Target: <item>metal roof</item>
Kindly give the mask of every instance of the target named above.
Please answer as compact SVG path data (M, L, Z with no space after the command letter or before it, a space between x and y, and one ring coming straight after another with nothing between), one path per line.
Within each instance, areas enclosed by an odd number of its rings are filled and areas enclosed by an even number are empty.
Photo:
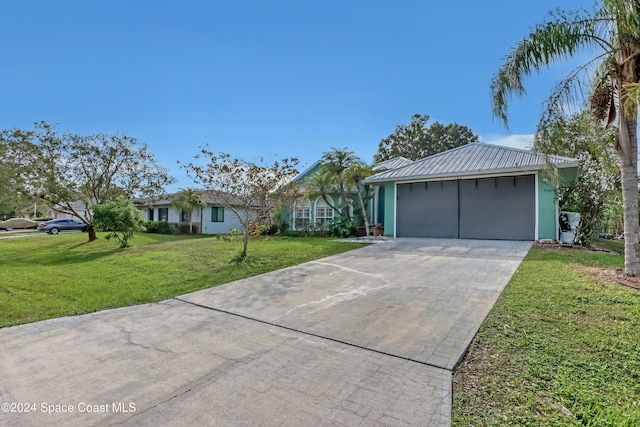
M405 166L409 164L413 163L413 161L402 157L394 157L396 158L389 159L379 163L375 164L376 169L390 170Z
M579 164L577 159L550 155L532 151L492 145L480 142L475 142L413 162L402 167L382 172L364 180L368 183L419 179L452 178L463 176L478 176L505 173L543 170L548 161L559 168L571 167L577 168Z

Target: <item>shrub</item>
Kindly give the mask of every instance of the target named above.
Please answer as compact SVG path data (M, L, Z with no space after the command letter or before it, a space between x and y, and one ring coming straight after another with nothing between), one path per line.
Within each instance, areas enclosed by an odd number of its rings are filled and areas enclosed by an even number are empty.
M124 248L129 246L129 241L133 236L135 232L145 230L146 221L141 211L136 208L131 201L124 199L120 199L104 204L95 205L93 208L93 222L96 228L110 232L106 236L107 239L115 238L119 243L120 247Z
M340 217L326 223L325 225L328 231L329 235L342 238L353 236L357 235L357 228L355 222L344 217Z
M147 232L151 233L164 234L172 234L172 224L165 221L149 221L147 224Z
M189 234L190 232L190 225L188 224L182 224L182 223L176 225L176 233L174 234Z

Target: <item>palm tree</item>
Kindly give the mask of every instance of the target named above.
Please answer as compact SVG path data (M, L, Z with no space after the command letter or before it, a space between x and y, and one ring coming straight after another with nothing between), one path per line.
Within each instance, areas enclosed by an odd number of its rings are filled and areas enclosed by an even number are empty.
M305 192L311 194L318 195L326 202L329 207L339 215L341 215L341 210L334 204L330 195L336 188L336 181L334 175L328 171L321 168L319 171L305 179L304 184Z
M189 233L193 233L192 211L198 208L206 207L206 201L201 192L191 189L181 191L174 196L171 204L179 213L183 213L189 217L190 228Z
M366 232L366 236L369 236L370 226L368 219L367 208L368 201L371 199L370 186L369 184L362 185L362 181L366 178L374 175L379 172L375 167L367 164L361 160L357 160L351 164L348 168L343 171L342 175L347 185L354 185L362 211Z
M332 147L330 151L324 153L320 161L320 169L333 178L335 185L343 204L344 212L338 211L340 215L343 215L351 219L351 215L347 206L350 200L347 196L348 189L348 185L344 178L344 172L353 164L361 160L354 153L346 147L341 149Z
M508 127L507 112L507 99L513 94L524 95L523 78L550 65L556 61L566 59L587 48L598 53L590 61L578 68L557 85L547 103L547 110L542 117L542 122L563 113L564 109L582 98L583 88L589 88L591 109L607 126L617 121L616 147L620 161L624 213L625 269L628 274L640 274L639 219L638 215L637 130L637 97L634 103L630 98L628 90L640 81L640 2L625 0L603 0L602 6L593 12L582 11L569 13L558 11L550 14L550 19L536 26L530 35L517 44L494 77L491 85L493 112Z

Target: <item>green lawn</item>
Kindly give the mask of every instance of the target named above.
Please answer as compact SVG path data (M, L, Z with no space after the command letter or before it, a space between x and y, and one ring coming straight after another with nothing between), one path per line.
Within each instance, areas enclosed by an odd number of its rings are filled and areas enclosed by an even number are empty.
M133 240L134 248L118 249L114 241L98 240L87 244L87 235L81 232L54 236L44 235L14 239L0 240L0 327L14 325L63 316L81 314L105 309L159 301L168 298L361 247L360 244L332 242L328 239L308 238L283 238L257 239L249 242L247 262L234 262L241 250L241 242L226 242L213 237L170 236L155 234L137 234Z
M640 426L640 292L619 286L598 281L579 272L574 266L578 265L621 268L624 262L621 255L570 249L553 250L533 248L514 276L485 322L465 358L454 374L453 411L453 425L461 426Z

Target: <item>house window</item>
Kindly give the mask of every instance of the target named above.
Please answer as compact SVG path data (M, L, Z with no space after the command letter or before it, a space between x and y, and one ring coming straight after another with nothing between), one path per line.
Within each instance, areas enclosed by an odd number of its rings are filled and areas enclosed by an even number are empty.
M149 221L154 221L154 210L153 208L149 208L148 211L148 217Z
M294 211L294 225L295 229L301 229L308 225L310 221L310 206L302 206L300 207L296 207Z
M211 221L214 222L224 222L224 208L222 207L212 207L211 210Z
M181 211L180 214L180 222L190 222L190 217L191 212Z
M161 221L168 221L168 208L159 208L158 211L158 220Z
M353 203L353 199L352 199L348 197L346 199L342 198L340 200L340 204L341 212L342 216L352 219L354 214Z
M316 206L315 218L317 223L322 224L332 220L334 211L323 200L318 202Z

